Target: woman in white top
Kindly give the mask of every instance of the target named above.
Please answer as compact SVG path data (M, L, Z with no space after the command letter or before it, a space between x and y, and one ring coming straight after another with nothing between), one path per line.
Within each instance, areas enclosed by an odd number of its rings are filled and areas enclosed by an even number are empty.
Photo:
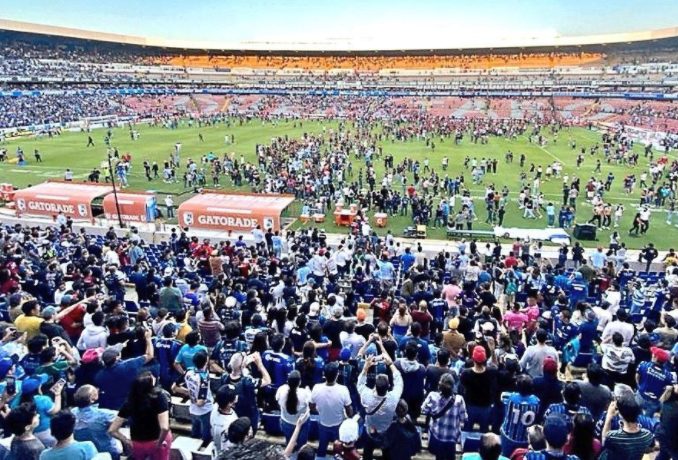
M296 370L289 373L287 384L283 385L277 390L276 399L281 409L280 425L287 442L290 440L300 417L308 411L311 398L311 391L306 388L300 388L301 378L301 374ZM296 445L300 447L306 444L308 437L310 422L310 417L302 426L298 436Z

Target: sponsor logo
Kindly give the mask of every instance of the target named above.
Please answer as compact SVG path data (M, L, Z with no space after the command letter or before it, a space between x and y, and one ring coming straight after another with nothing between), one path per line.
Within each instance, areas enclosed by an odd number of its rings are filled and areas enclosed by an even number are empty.
M270 228L274 228L275 224L275 222L273 218L269 217L265 217L263 220L263 227L266 229Z
M18 199L17 202L17 208L21 211L25 211L26 209L26 203L24 199Z
M75 205L44 202L39 202L29 201L27 206L28 210L35 211L43 211L47 212L56 213L62 212L67 215L75 215ZM85 209L85 215L87 214Z
M78 208L78 214L83 217L88 216L87 207L85 204L79 204L77 208Z
M221 226L224 227L229 227L246 228L250 229L258 225L258 219L254 218L246 218L226 216L218 216L200 215L197 219L198 224L217 227ZM189 224L186 215L190 213L184 213L184 220L188 226ZM192 213L191 218L192 220Z
M192 212L185 212L183 215L183 217L185 225L190 226L192 225L194 221Z

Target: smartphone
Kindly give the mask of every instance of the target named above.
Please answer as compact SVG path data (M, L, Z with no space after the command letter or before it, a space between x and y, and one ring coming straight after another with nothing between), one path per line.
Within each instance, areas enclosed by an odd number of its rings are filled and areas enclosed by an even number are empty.
M10 376L6 377L6 390L8 395L12 395L16 393L16 380L14 376Z
M66 381L64 378L62 378L58 380L55 384L55 386L57 385L61 385L61 386L65 385Z

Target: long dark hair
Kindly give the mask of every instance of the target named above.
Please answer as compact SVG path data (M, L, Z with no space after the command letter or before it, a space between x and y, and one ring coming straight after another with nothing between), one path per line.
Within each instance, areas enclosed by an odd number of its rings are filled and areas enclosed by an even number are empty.
M296 414L298 411L298 406L299 400L297 392L301 382L301 374L295 370L289 374L287 383L289 387L286 404L285 407L287 412L292 415Z
M303 374L303 378L305 385L312 386L314 382L315 369L316 365L315 361L316 355L316 349L315 344L311 339L303 345L302 354L302 360L299 366L300 373Z
M128 405L135 413L141 413L149 408L151 401L159 396L160 390L155 386L153 377L150 371L142 371L137 377L132 384L127 400Z
M575 415L573 421L574 425L571 434L571 442L572 446L571 450L571 454L575 455L581 460L593 460L595 457L594 447L595 425L592 415L581 413Z

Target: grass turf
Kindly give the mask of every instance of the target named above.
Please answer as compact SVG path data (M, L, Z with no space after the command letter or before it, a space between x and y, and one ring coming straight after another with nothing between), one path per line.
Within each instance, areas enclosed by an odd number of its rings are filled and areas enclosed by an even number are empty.
M557 144L550 143L545 148L529 143L525 135L514 140L492 137L487 145L472 144L467 136L459 146L449 139L442 143L436 138L434 152L421 141L397 142L383 141L384 154L392 153L396 164L408 156L422 161L428 156L431 166L444 176L441 169L441 160L446 155L450 160L447 175L465 174L467 186L475 198L478 217L473 229L488 230L492 227L484 222L486 216L482 199L486 183L494 183L499 190L506 184L511 192L504 223L504 227L545 228L546 219L524 220L516 202L520 186L519 154L526 154L525 171L533 163L544 167L556 160L563 164L563 174L580 176L583 186L593 174L597 158L604 160L602 151L592 158L588 153L581 169L576 170L575 159L582 147L589 147L600 141L600 133L579 128L561 130ZM173 150L175 142L182 142L182 163L188 158L199 159L201 155L211 152L221 157L225 152L235 152L238 157L242 154L249 162L255 162L255 144L269 142L272 137L288 135L298 139L304 132L317 133L337 126L338 122L304 122L303 127L293 126L293 122L281 122L276 126L255 120L240 126L189 127L183 123L176 131L143 125L137 127L141 135L139 140L132 141L126 128L115 129L111 145L117 147L121 153L130 152L133 158L133 166L129 179L129 190L151 190L178 195L177 203L192 196L181 183L167 184L160 180L146 181L142 164L144 160L157 161L160 166ZM87 148L87 133L65 133L56 138L25 138L6 141L2 146L8 149L8 156L13 159L17 146L22 147L30 164L25 166L0 162L0 182L8 182L21 187L51 179L61 179L66 168L74 172L76 180L85 180L92 168L99 167L106 158L105 129L91 132L96 146ZM652 240L660 250L673 246L678 229L665 223L666 213L662 210L653 211L649 233L640 237L630 237L627 232L639 201L639 190L631 197L622 191L622 179L631 170L625 166L607 165L604 161L600 178L605 178L610 170L616 177L611 190L605 196L606 202L625 204L626 210L618 230L629 248L639 248ZM464 169L463 161L466 156L479 160L498 158L498 173L486 175L482 185L472 185L470 171ZM559 209L562 198L562 179L553 179L540 185L547 201L553 201ZM389 229L398 237L412 221L407 217L389 217L388 227L377 231L384 232ZM576 222L590 220L592 208L583 198L584 192L578 201ZM608 244L611 231L598 231L598 242L581 242L586 246ZM343 233L347 229L335 226L330 216L322 227L330 232ZM445 230L429 228L428 237L445 239ZM648 162L641 153L640 163L635 169L636 176L647 169ZM301 203L295 202L287 213L294 218L300 213ZM514 152L514 162L508 165L504 160L505 152L510 149ZM354 181L358 176L358 170L365 165L352 157L354 164ZM35 148L42 153L43 163L36 163L32 156ZM384 169L382 160L375 163L378 179L382 177ZM227 135L235 135L236 144L226 145L223 138ZM224 189L234 189L229 178L221 178ZM569 138L576 141L578 149L572 150L568 144ZM528 174L527 184L531 185L532 175ZM203 133L204 141L199 141L199 133Z

